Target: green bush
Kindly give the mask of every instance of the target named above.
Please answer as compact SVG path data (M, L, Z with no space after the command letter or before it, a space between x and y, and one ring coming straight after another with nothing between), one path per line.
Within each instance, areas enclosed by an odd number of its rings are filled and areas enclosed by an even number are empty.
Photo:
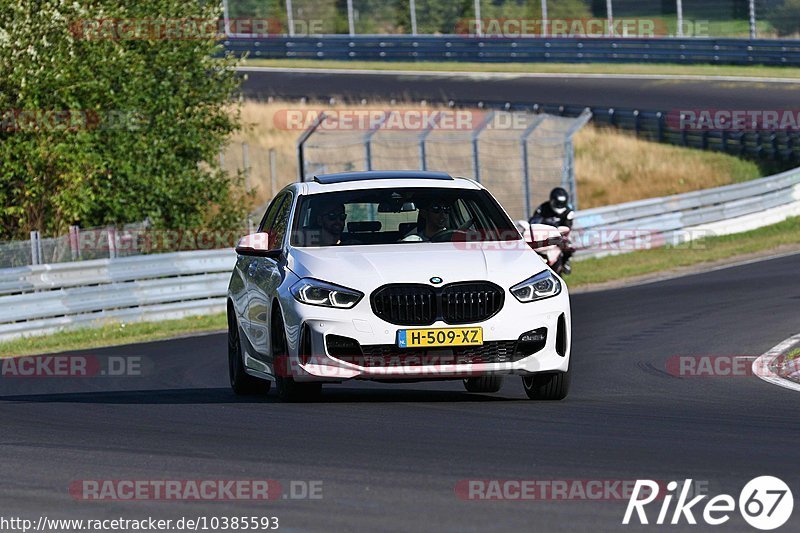
M89 226L140 221L149 217L156 227L183 228L221 228L240 224L246 208L237 181L226 175L217 165L217 154L232 131L238 127L238 117L230 102L239 84L231 58L221 58L213 32L202 38L104 38L112 35L92 30L91 19L149 20L194 18L216 20L221 10L193 0L138 0L134 2L45 0L20 2L0 0L4 6L0 11L0 235L0 239L21 238L34 228L48 234L64 233L69 224Z
M800 0L785 0L783 4L767 13L767 18L779 35L784 36L800 33Z

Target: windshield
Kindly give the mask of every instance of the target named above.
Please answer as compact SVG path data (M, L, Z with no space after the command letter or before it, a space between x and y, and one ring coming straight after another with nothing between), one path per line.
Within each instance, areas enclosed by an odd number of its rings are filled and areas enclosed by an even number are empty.
M335 246L432 242L516 240L520 238L518 230L492 197L484 190L444 188L385 188L316 194L301 198L293 226L292 245L300 247Z

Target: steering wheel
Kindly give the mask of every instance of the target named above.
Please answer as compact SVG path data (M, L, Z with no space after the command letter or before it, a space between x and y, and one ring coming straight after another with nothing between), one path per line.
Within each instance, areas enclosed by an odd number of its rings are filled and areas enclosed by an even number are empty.
M430 239L431 242L447 242L452 240L452 236L459 230L457 229L446 229L441 230L431 236Z

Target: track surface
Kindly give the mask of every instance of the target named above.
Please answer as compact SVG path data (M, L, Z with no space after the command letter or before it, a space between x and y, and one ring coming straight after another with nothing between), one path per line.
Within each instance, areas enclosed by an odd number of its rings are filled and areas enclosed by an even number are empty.
M347 95L350 100L357 98L442 101L532 102L533 103L635 108L666 111L677 109L709 108L714 109L795 109L800 95L800 84L721 81L633 79L562 78L510 77L478 79L471 77L444 74L438 76L407 74L382 74L267 72L248 72L242 90L247 97L263 99L270 96L294 98L308 97L313 98Z
M526 401L519 378L509 379L497 395L470 395L456 382L394 385L351 383L327 387L323 404L281 404L273 397L240 400L227 389L224 334L90 351L102 355L140 355L146 358L147 376L118 379L0 379L2 516L94 518L199 515L277 515L287 530L363 530L526 531L617 531L626 505L621 502L521 502L461 501L453 493L456 482L463 479L695 479L707 481L711 493L738 494L747 479L766 474L782 477L800 498L800 464L796 459L800 428L797 422L796 393L768 384L755 377L677 379L664 372L666 359L673 355L757 355L798 331L800 254L638 287L574 296L574 376L572 392L567 401L549 404ZM323 500L268 502L81 502L70 497L67 486L75 479L231 479L322 480ZM751 530L737 513L722 530ZM787 529L797 529L797 510Z

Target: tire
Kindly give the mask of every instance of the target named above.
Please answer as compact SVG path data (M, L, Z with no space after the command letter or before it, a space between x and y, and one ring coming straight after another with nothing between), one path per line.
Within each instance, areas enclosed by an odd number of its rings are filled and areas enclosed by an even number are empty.
M529 376L524 376L522 379L524 388L528 398L532 400L553 401L559 401L564 399L568 394L570 386L570 368L565 372L549 372L539 373Z
M503 382L503 376L493 376L486 376L463 379L464 386L467 391L473 393L496 393L501 389Z
M271 330L273 365L275 369L276 389L279 399L285 402L299 402L312 401L318 398L321 393L322 384L318 382L313 382L305 383L296 381L290 376L280 376L279 368L290 368L289 364L279 364L275 362L283 358L288 358L288 345L282 318L277 313L273 319Z
M269 381L261 380L247 374L244 365L238 326L235 316L229 313L228 318L228 364L230 384L231 388L236 395L247 395L266 394L270 391L271 384Z

